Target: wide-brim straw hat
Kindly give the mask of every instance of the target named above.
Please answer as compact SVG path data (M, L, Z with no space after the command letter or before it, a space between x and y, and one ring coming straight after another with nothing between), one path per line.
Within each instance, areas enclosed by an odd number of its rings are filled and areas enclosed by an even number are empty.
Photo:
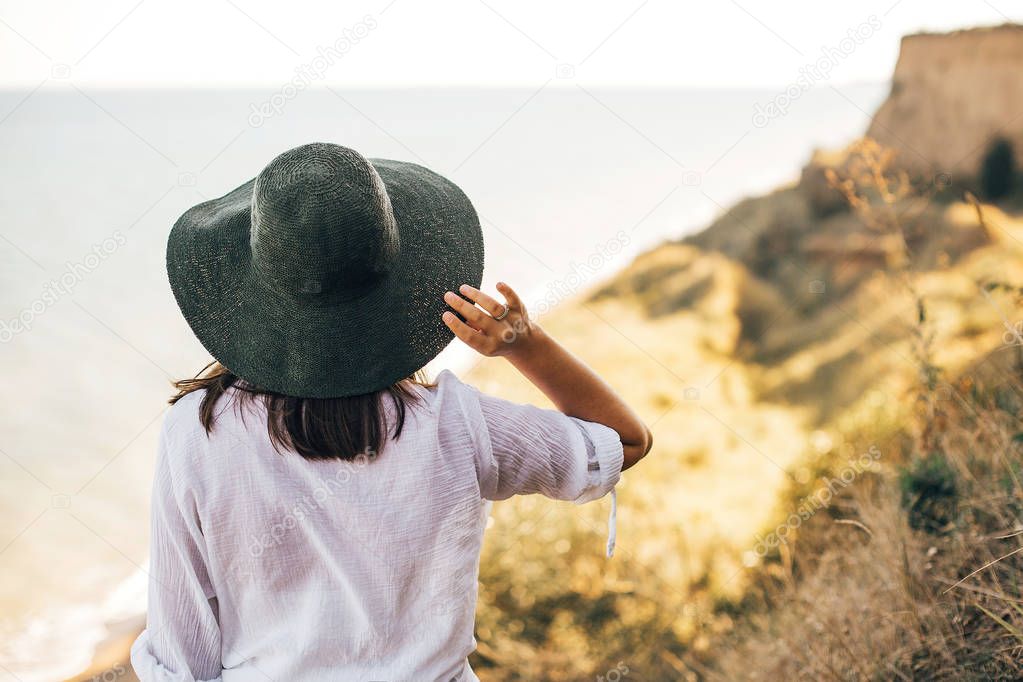
M167 271L175 299L194 333L213 357L238 377L259 388L291 396L319 398L350 396L375 392L415 373L436 356L454 337L442 320L444 293L464 283L480 286L484 260L483 238L477 214L465 194L449 180L421 166L407 162L365 158L351 149L326 142L295 147L272 160L256 177L222 197L201 203L185 212L173 226L167 245Z

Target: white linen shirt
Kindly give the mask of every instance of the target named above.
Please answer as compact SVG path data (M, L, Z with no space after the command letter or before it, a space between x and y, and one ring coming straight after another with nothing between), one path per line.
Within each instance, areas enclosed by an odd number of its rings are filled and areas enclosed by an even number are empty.
M532 406L520 405L482 394L444 370L434 387L416 387L422 399L409 408L400 438L388 441L374 459L308 461L294 452L275 452L267 434L265 408L256 400L240 409L232 388L217 405L218 418L208 437L198 419L202 391L186 395L171 408L162 428L153 492L148 625L132 646L131 661L141 682L329 681L478 680L466 660L477 644L473 636L480 549L490 501L534 493L581 503L604 496L618 481L623 461L622 443L613 429Z

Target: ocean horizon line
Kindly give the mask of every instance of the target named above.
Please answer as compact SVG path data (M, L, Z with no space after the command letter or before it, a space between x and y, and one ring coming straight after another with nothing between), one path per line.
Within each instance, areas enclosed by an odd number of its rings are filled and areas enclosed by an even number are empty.
M316 83L302 89L327 92L333 88L372 92L449 91L535 91L541 86L546 90L569 92L578 90L579 81L575 79L558 79L553 77L545 84L541 82L501 85L473 84L394 84ZM74 81L75 86L98 91L125 92L158 92L227 90L234 92L259 91L270 89L279 89L288 80L245 83L179 83L155 84L122 83L116 84L84 81ZM583 83L587 89L605 92L685 92L689 93L702 92L719 94L723 92L776 92L789 86L792 82L766 85L729 86L691 85L637 85L608 83L588 84ZM50 77L36 82L12 83L0 83L0 93L23 93L32 92L47 83L71 83L73 79ZM871 80L859 80L839 81L827 85L838 88L876 87L892 83L891 79Z

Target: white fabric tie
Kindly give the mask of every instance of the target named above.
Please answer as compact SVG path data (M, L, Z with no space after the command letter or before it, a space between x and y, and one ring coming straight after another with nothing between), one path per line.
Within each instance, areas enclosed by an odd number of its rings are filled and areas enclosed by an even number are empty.
M608 519L608 537L606 551L607 558L613 557L616 541L616 521L617 507L616 490L612 488L611 495L611 507Z

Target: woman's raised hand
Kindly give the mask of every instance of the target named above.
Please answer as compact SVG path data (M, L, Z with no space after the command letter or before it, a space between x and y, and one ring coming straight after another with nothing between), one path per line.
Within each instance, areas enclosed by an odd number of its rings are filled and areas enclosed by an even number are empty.
M538 325L530 321L519 297L507 284L498 283L497 288L506 300L504 304L468 285L462 285L459 290L464 298L452 292L445 293L445 302L466 321L449 311L443 312L443 320L459 339L484 356L503 356L522 374L548 397L557 409L570 416L606 425L618 432L623 448L623 469L632 466L648 452L652 443L652 437L648 429L631 408L592 369L562 346Z
M528 314L520 298L512 288L503 282L498 282L497 289L505 299L505 303L500 303L492 297L467 284L463 284L459 289L462 296L450 291L445 293L444 301L465 320L463 321L451 311L444 312L442 317L445 324L458 338L480 354L488 357L513 355L527 347L536 327L529 319Z

